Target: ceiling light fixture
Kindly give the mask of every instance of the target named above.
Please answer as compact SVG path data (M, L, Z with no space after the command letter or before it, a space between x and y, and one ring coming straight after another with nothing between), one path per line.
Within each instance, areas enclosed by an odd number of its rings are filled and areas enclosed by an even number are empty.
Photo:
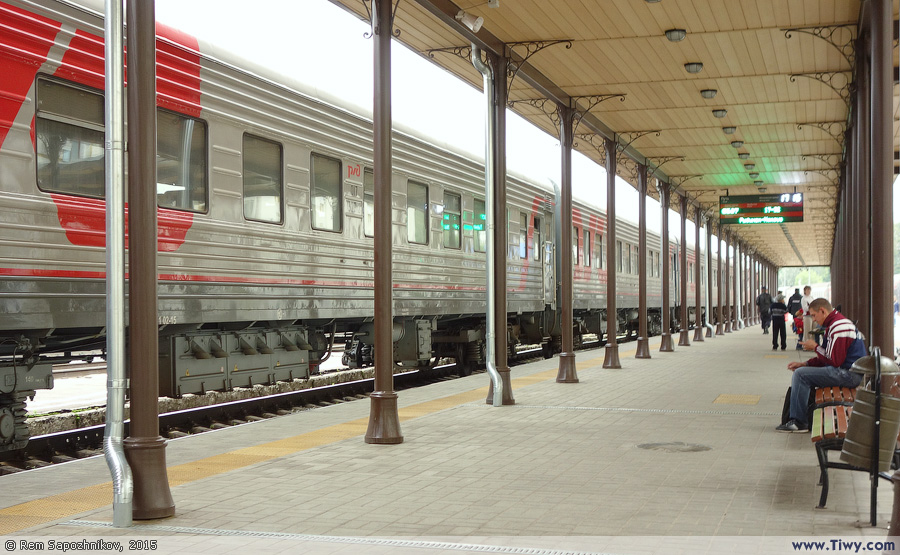
M755 164L751 163L746 163L748 164L744 164L745 169L750 170L756 169L755 168Z
M752 172L750 173L749 174L750 178L755 179L759 177L759 173L757 172Z
M670 29L665 31L665 35L667 39L671 42L678 42L682 40L686 37L686 30L682 29Z
M739 148L743 146L744 142L739 140L736 140L731 142L731 146L735 148Z
M715 118L724 118L727 114L727 110L723 109L715 109L711 111Z
M481 28L484 21L483 17L477 17L462 10L460 10L454 18L458 20L474 33L477 33Z
M489 0L488 3L488 7L491 8L499 8L500 5L499 0Z
M749 158L750 154L748 153L739 153L738 155L739 159L740 159L744 160Z
M703 70L703 64L700 62L691 62L689 63L685 63L684 66L685 70L689 73L696 74Z
M754 180L754 185L759 186L763 185L765 181L759 180L755 181ZM766 190L763 188L760 190L764 192Z
M732 126L727 126L722 128L722 131L726 134L732 134L736 132L736 127Z
M701 96L706 99L710 99L714 98L717 94L718 91L715 89L704 89L700 91Z

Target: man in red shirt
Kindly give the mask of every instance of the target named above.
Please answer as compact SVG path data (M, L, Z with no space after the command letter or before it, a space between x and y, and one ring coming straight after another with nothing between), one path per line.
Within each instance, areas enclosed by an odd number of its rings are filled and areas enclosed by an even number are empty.
M833 308L825 298L813 299L809 306L809 313L815 322L826 329L825 340L821 347L813 340L804 341L802 345L804 350L816 352L816 356L804 362L790 362L786 368L794 372L791 385L790 420L775 429L784 432L804 432L809 430L807 419L807 405L811 388L835 386L853 388L857 387L861 379L861 375L848 371L855 361L866 354L865 345L854 324Z

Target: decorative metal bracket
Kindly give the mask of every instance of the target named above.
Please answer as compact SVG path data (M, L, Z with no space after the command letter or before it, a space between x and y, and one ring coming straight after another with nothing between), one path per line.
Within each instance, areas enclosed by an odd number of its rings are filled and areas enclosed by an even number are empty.
M815 72L813 73L807 73L791 74L789 77L791 82L796 82L798 77L802 77L814 80L826 85L839 95L842 98L849 109L852 91L856 88L848 72Z
M575 114L573 122L573 136L584 116L603 101L618 97L624 102L625 98L625 94L618 94L578 96L574 96L570 97L570 108L574 109ZM532 99L514 100L509 102L510 108L517 104L526 103L540 110L550 118L557 130L557 138L559 138L560 119L559 106L556 102L546 98L541 98L537 99ZM587 109L582 110L577 107L580 100L587 100L589 105Z
M600 164L606 168L606 155L605 140L599 135L592 133L590 134L585 134L575 135L575 140L573 143L573 148L577 148L579 145L578 141L581 140L585 141L599 153L600 159Z
M693 179L698 178L702 180L704 176L703 174L692 174L694 175L674 176L669 176L672 183L677 187L681 187L682 184Z
M614 93L612 94L591 95L581 96L574 96L570 97L570 106L575 112L575 117L573 123L573 133L576 131L578 126L583 119L585 115L592 111L595 107L601 103L611 99L618 98L623 103L626 98L626 94L622 93ZM588 107L583 110L578 110L578 102L581 100L587 101Z
M546 98L540 98L536 99L532 99L512 100L508 102L509 108L519 104L527 104L539 110L549 117L555 128L557 138L560 139L559 135L560 131L560 121L559 107L556 102Z
M653 164L654 168L652 170L648 175L648 180L652 178L658 169L659 169L664 165L669 162L675 160L685 161L686 157L683 155L675 155L673 156L666 156L655 158L647 158L648 162Z
M370 7L370 4L375 0L360 0L362 3L366 11L370 25L371 31L364 33L364 38L368 39L376 35L380 34L380 29L374 25L373 18L373 11ZM400 0L395 0L391 15L390 22L393 36L400 37L401 33L400 29L394 29L394 22Z
M618 133L617 136L625 139L625 143L623 144L617 140L617 148L618 152L623 152L637 139L650 134L655 134L657 137L661 135L661 130L650 130L646 131L639 131Z
M827 153L825 154L802 154L801 158L804 162L809 158L814 158L824 163L829 169L833 169L837 168L840 163L840 154L834 153Z
M507 71L509 79L507 86L508 91L512 91L512 84L522 66L535 54L546 48L559 44L565 44L567 49L572 49L574 42L572 39L560 39L562 40L532 41L509 42L504 45L504 56L507 60ZM524 46L526 50L524 55L520 55L514 48ZM515 53L522 59L516 61L512 59L511 55Z
M430 49L423 51L430 59L434 59L434 53L445 53L452 54L468 62L471 58L471 45L461 46Z
M807 34L823 40L837 49L848 63L850 67L854 67L855 55L855 48L854 48L856 24L841 24L839 25L815 26L780 29L785 33L785 38L790 39L793 32Z
M800 130L805 126L815 127L829 134L839 145L843 146L844 126L844 122L836 121L832 122L815 122L797 123L797 129Z

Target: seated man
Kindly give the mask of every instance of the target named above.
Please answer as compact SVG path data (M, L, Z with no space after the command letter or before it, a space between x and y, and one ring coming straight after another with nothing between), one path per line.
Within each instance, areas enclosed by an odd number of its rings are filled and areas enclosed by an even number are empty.
M784 432L804 432L809 430L807 419L807 404L811 388L835 386L853 388L857 387L861 379L860 375L848 370L858 358L866 355L865 345L853 323L833 308L825 298L813 299L809 306L809 314L817 324L825 328L825 340L823 346L817 346L813 339L802 342L803 350L816 351L816 356L805 362L792 362L788 364L788 369L794 372L791 383L790 420L775 429Z

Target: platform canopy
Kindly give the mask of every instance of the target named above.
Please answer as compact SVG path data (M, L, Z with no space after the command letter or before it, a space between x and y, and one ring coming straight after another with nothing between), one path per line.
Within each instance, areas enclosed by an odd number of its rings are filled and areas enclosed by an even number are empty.
M470 42L510 58L510 108L556 137L550 102L541 107L540 98L590 109L578 129L577 149L603 166L602 139L615 136L632 163L619 161L619 176L635 184L634 161L645 163L715 217L719 196L802 191L805 197L804 222L730 227L765 258L780 266L830 265L851 94L860 0L498 0L397 0L395 23L400 41L478 88L482 78L466 58ZM330 0L367 20L368 0ZM484 20L481 29L474 34L456 18L460 10ZM897 48L895 23L894 151L898 144ZM624 94L624 102L614 97L595 104L599 96ZM893 1L895 21L899 2Z

